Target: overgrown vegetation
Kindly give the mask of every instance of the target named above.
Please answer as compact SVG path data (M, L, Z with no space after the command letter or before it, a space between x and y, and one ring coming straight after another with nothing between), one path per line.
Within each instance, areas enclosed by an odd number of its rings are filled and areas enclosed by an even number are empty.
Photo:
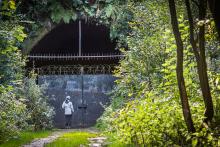
M22 100L24 100L24 97L18 95L18 91L21 89L22 83L23 73L23 69L25 64L24 60L21 56L21 52L18 49L17 44L21 43L26 35L23 33L23 29L20 25L14 24L10 24L10 22L0 22L0 30L1 34L0 39L0 91L0 143L4 140L9 136L13 135L17 131L18 127L24 127L25 123L24 123L26 119L25 106Z
M51 128L52 113L51 107L48 106L46 99L42 97L43 91L40 87L36 85L35 80L37 79L29 78L25 78L25 64L26 60L24 56L22 56L20 47L27 35L24 31L24 28L20 22L20 18L15 14L16 8L15 1L9 0L11 1L4 1L0 2L0 6L1 10L0 15L0 76L0 143L7 141L11 137L15 136L20 130L35 129Z
M26 112L30 115L27 119L28 124L35 130L51 129L53 126L53 117L55 113L55 112L52 107L48 104L48 99L45 95L44 97L45 92L44 92L46 87L43 87L47 85L42 85L40 86L36 84L36 75L31 75L33 76L25 79L24 78L23 93L23 94L26 98L25 104L28 112Z
M9 139L5 141L5 143L0 144L0 147L18 147L23 145L28 144L33 140L39 138L44 138L48 136L53 132L51 131L47 131L43 130L45 131L34 131L36 132L31 131L21 132L17 135L12 138Z
M181 103L180 99L182 92L179 93L177 73L181 70L176 67L177 55L176 48L177 48L174 36L172 32L172 27L169 23L169 13L168 3L163 1L158 2L150 1L145 2L128 2L129 9L133 12L133 20L129 23L132 30L127 39L129 51L123 51L126 56L121 62L114 74L119 78L117 81L117 86L114 92L111 105L107 108L104 114L99 121L98 126L106 131L108 135L124 143L138 145L142 144L158 146L182 145L203 146L217 146L220 139L218 135L220 122L218 122L220 116L218 112L219 96L216 95L218 84L214 86L210 82L215 113L214 118L208 123L203 122L207 117L207 112L204 116L204 111L208 109L204 103L202 93L200 89L200 85L201 79L199 79L197 65L190 39L190 29L188 24L186 11L184 6L184 2L178 2L176 5L178 11L177 15L179 24L178 28L181 34L183 45L183 75L185 82L188 100L183 98ZM215 49L219 51L219 44L214 27L213 21L211 19L206 25L206 38L213 38L207 41L206 50L207 58L209 60L209 54L214 44L210 46L210 42L214 43ZM207 71L213 71L209 73L210 80L220 78L215 74L220 71L217 69L213 70L212 63L208 61ZM189 108L192 114L184 119L183 114L187 111L184 106L189 102ZM192 117L193 126L196 130L191 130L187 125L188 117ZM219 60L219 54L215 54L215 61ZM199 26L195 26L195 31L198 31ZM194 12L196 17L198 12Z
M59 23L69 23L79 18L105 24L111 28L111 38L119 38L119 46L127 45L128 49L121 49L125 57L120 63L115 72L117 86L113 92L111 104L100 119L97 125L113 140L132 145L169 146L219 146L220 138L220 110L219 84L220 77L218 64L220 60L219 32L219 0L184 0L176 1L172 0L126 1L110 0L106 1L100 0L92 0L88 1L80 0L73 1L43 0L18 1L16 6L15 0L2 0L0 4L0 104L0 142L4 141L19 130L30 127L36 130L50 128L53 114L52 108L47 104L47 100L44 96L43 88L36 85L34 77L27 78L24 73L25 57L21 55L20 48L24 45L23 42L26 37L31 38L38 37L37 31L41 28L46 28ZM59 138L55 144L66 143L64 138ZM77 134L67 134L67 138L77 137ZM85 134L81 141L90 136ZM78 143L73 140L70 145Z
M63 23L70 23L78 19L83 19L88 22L98 24L104 24L110 28L110 35L112 39L116 38L120 39L122 44L125 43L126 35L129 29L128 22L131 18L131 15L127 9L126 0L110 0L106 1L102 0L82 0L70 1L50 0L44 1L46 0L31 0L27 1L20 1L19 5L17 10L18 14L21 14L25 17L34 22L32 25L27 25L26 30L29 34L28 38L33 40L39 37L39 32L46 28L49 30L58 24ZM30 47L26 44L23 45L27 48Z

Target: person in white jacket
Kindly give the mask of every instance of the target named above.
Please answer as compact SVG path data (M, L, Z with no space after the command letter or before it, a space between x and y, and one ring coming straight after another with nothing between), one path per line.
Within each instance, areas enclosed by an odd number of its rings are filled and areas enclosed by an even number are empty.
M70 100L70 96L66 96L66 100L63 102L62 107L65 111L64 113L65 115L65 128L70 128L71 126L71 122L72 114L74 111L73 105L71 101Z

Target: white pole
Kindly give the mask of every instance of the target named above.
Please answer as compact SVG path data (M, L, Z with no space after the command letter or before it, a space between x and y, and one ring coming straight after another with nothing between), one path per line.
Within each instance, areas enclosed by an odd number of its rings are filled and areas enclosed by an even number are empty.
M81 25L81 20L79 20L79 55L80 57L82 53L81 48L81 44L82 46L81 41L82 35L81 30L82 32L81 28L82 30Z

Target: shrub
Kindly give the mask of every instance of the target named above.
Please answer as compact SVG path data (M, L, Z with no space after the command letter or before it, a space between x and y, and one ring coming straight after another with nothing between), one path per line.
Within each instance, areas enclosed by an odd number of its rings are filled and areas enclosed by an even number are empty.
M22 83L22 79L24 76L23 69L25 65L25 61L21 54L21 53L18 47L23 41L26 35L23 31L24 28L15 22L16 23L12 23L8 21L1 21L0 24L0 81L0 142L4 141L15 134L20 128L24 127L26 118L25 110L25 106L22 100L22 95L19 95L18 92L21 87Z
M48 103L48 99L45 95L44 97L44 86L40 86L36 84L36 77L37 76L33 75L29 78L27 78L25 79L24 88L24 92L23 92L26 99L26 102L25 102L28 113L30 116L28 120L28 124L34 127L34 130L48 129L52 128L53 124L52 120L55 113L53 109Z
M19 130L19 128L24 127L26 118L25 111L25 106L18 98L17 100L14 93L13 95L13 91L9 90L8 91L5 87L4 90L2 88L0 96L0 143L7 140L7 139L16 134Z
M163 101L154 98L154 102L151 94L147 94L145 99L139 100L135 100L128 102L126 106L122 109L117 112L113 113L114 121L113 119L112 125L117 135L115 136L122 142L128 144L144 144L161 146L164 145L168 145L180 142L182 136L181 129L185 128L185 127L180 106L173 100Z

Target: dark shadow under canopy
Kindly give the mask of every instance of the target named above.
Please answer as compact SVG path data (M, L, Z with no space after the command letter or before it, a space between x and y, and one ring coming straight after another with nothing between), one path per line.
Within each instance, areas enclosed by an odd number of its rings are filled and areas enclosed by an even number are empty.
M49 33L41 40L39 42L36 46L32 49L31 54L42 53L58 54L64 53L73 54L77 54L78 53L79 41L79 28L78 21L76 21L69 24L61 24L59 25ZM116 44L116 42L111 40L109 36L110 33L108 28L106 26L102 25L97 25L93 23L85 23L85 21L82 21L82 28L81 26L82 34L82 52L83 54L94 53L110 53L119 52L115 50Z
M44 37L34 46L29 55L29 61L28 65L31 67L34 61L35 66L39 67L47 65L66 65L79 64L83 65L94 64L114 64L119 62L120 56L120 51L116 49L116 40L110 40L110 33L109 28L103 25L98 25L93 22L89 22L81 21L81 55L79 55L80 33L79 20L67 24L63 24L65 23L60 24L56 27Z

